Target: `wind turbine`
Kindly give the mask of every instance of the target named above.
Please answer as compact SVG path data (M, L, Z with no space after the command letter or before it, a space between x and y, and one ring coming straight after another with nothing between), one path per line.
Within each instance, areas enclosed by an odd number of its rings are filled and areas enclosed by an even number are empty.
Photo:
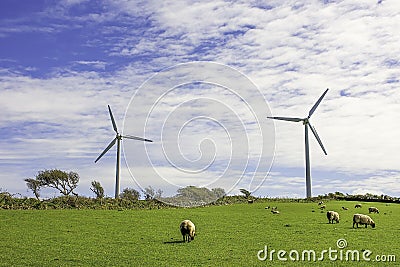
M327 153L323 145L321 140L318 135L316 129L311 125L309 120L312 115L328 91L330 89L326 89L324 93L322 95L310 110L308 116L305 118L278 117L268 117L266 118L295 122L300 122L302 121L304 126L305 132L305 150L306 172L305 170L306 178L306 194L307 198L311 198L311 182L310 165L309 148L308 129L309 127L317 140L325 155L327 155Z
M108 104L108 108L112 123L113 128L116 134L116 136L100 155L98 157L95 161L95 164L106 152L107 154L108 150L112 148L117 141L117 151L116 172L116 179L115 192L115 196L116 200L119 196L120 186L120 146L122 138L132 139L137 140L149 142L154 142L151 140L139 137L128 135L124 135L119 134L113 115L110 107Z

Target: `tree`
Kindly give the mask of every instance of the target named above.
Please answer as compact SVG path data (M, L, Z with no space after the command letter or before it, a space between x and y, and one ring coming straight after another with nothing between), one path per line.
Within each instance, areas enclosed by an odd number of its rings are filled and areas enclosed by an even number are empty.
M146 201L147 200L157 199L161 198L162 192L164 192L160 189L159 188L156 192L150 185L149 187L147 187L143 190L142 191L144 195Z
M153 199L155 194L155 190L150 186L148 187L147 187L143 190L142 191L144 195L145 199L145 200L149 200Z
M239 189L241 193L245 195L245 198L249 198L251 194L252 193L245 189Z
M226 195L226 193L224 189L222 188L212 188L212 191L216 197L218 199Z
M40 194L41 185L39 181L35 179L31 178L28 178L24 180L26 182L28 189L32 190L32 191L36 198L37 199L39 200Z
M76 172L72 172L67 173L67 172L56 169L51 170L39 171L36 177L37 183L42 187L44 186L56 189L62 194L66 196L72 193L73 195L78 196L73 190L76 188L79 181L79 176Z
M177 195L181 197L189 199L193 201L206 201L209 196L210 191L206 188L201 188L194 186L186 186L188 187L178 189L177 192L178 193Z
M195 186L186 186L188 187L181 188L177 190L177 194L178 193L176 197L190 201L199 202L210 202L215 201L216 197L214 193L207 188L203 187L200 188Z
M100 199L104 198L104 189L101 185L100 182L96 181L92 181L91 184L92 185L90 189L94 194L95 192L96 198Z
M125 188L120 195L120 198L134 201L139 199L140 197L140 193L136 190L132 188Z
M163 191L160 189L158 189L155 194L154 198L156 199L160 199L162 195Z

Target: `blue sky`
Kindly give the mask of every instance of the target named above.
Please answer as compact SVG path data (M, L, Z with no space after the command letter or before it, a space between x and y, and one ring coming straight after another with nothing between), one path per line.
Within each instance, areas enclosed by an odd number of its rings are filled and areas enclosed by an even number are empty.
M0 102L2 109L0 120L0 189L30 197L23 179L35 176L38 171L51 168L77 171L81 177L78 193L91 196L90 183L94 179L102 182L108 196L113 196L115 169L115 148L97 163L92 162L114 137L106 105L111 106L120 130L132 135L146 136L155 140L152 146L131 140L123 141L127 160L122 162L121 188L132 187L140 189L135 180L143 187L161 188L167 193L170 188L161 182L166 179L182 186L192 184L203 186L226 173L236 178L231 181L220 180L220 185L234 194L242 187L255 190L254 195L301 197L305 196L304 179L304 131L301 124L267 121L266 116L305 117L314 103L326 88L330 90L312 117L312 124L316 127L329 156L324 155L315 140L310 136L313 195L337 191L348 193L373 193L400 196L400 169L398 164L400 97L399 87L400 67L400 32L400 4L396 1L311 1L304 3L293 1L268 1L268 5L261 5L255 1L90 1L86 0L42 1L0 1ZM196 61L211 62L232 68L250 80L219 80L215 83L174 84L171 80L178 79L186 65L177 65ZM164 148L169 146L176 148L178 164L188 167L214 162L199 179L169 165ZM268 147L273 142L274 150L264 154L263 145ZM167 94L163 94L167 85L176 86ZM44 191L45 196L54 196L55 191ZM157 80L159 72L170 75ZM262 162L259 171L254 172L258 162ZM216 80L211 72L206 79ZM249 185L252 176L257 186ZM224 81L235 89L223 87ZM236 75L234 70L223 75ZM243 170L243 161L250 164ZM260 116L265 110L265 122ZM177 70L173 75L166 70Z

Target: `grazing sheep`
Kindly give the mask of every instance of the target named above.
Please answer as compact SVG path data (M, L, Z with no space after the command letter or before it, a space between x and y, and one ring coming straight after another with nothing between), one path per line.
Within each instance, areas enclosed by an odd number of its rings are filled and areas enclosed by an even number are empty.
M279 214L281 213L277 210L272 210L270 211L274 214Z
M363 206L361 204L357 204L356 203L355 208L361 208Z
M375 213L379 213L379 212L378 208L374 207L370 207L369 209L369 213L373 213L371 212Z
M367 228L367 225L371 225L372 228L375 228L375 223L368 215L358 214L354 214L353 217L353 229L354 227L355 223L358 229L358 224L365 225L365 228Z
M254 199L248 199L248 204L250 204L254 203Z
M322 202L321 200L318 204L319 206L324 204L323 200Z
M342 206L343 211L344 210L349 210L347 209L349 208L345 207Z
M326 205L321 205L323 206L320 206L321 211L322 210L326 208Z
M265 209L270 209L270 206L266 206L268 207L265 207Z
M334 211L327 211L327 216L329 223L334 223L334 221L337 223L339 223L340 218L339 213L338 213Z
M189 242L192 240L194 240L195 234L195 225L189 220L185 220L181 222L180 226L180 230L183 237L183 242Z
M277 207L275 206L271 208L273 209L271 210L277 210Z

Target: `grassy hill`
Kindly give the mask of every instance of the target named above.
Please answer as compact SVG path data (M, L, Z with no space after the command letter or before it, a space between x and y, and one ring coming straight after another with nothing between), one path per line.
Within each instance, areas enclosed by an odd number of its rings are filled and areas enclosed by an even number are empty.
M396 261L400 261L400 244L398 240L400 236L400 204L364 203L362 209L355 209L354 205L359 202L337 201L330 201L325 203L328 209L321 211L316 203L270 202L190 208L178 208L141 210L0 210L0 228L2 235L0 265L5 266L304 266L310 263L307 252L313 250L316 254L315 266L386 266L384 263L376 262L377 258L393 261L390 255L396 255ZM380 213L370 215L376 223L376 227L352 229L352 214L357 213L368 214L368 206L379 207ZM179 223L184 219L190 219L195 223L197 236L191 243L181 243L182 237L179 231ZM341 220L339 224L328 224L326 210L339 211ZM346 261L347 250L358 251L361 261L350 261ZM263 261L259 260L257 254L267 246L268 257ZM272 214L265 206L277 206L281 214ZM346 239L347 247L339 249L336 242L340 239ZM369 250L373 254L369 255L370 262L362 260L362 254ZM329 258L329 249L333 259L335 255L339 258L333 262ZM277 258L279 250L286 251L279 254L286 262ZM292 261L291 258L296 258L296 250L299 255L299 261ZM262 251L258 254L261 258L266 256ZM341 206L346 206L350 210L342 210ZM305 260L302 261L302 254L305 250ZM387 266L394 266L391 261ZM276 252L270 256L272 249Z

